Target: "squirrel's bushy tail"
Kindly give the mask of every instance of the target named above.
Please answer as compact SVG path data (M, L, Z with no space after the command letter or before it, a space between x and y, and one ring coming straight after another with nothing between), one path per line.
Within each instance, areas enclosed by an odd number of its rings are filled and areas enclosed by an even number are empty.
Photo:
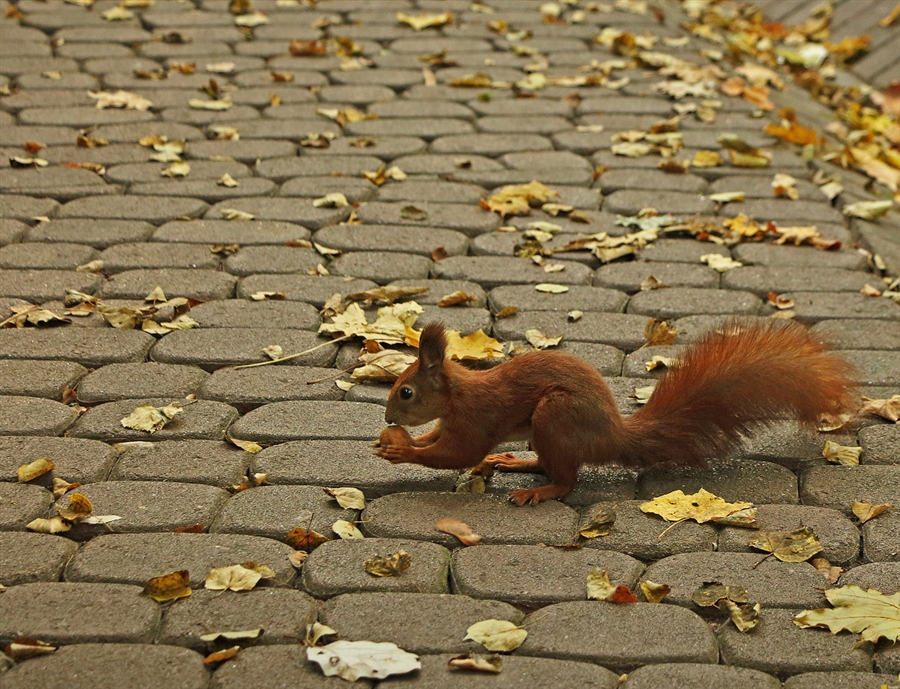
M631 416L624 419L625 434L620 447L619 460L622 465L644 468L665 464L702 465L705 460L725 456L741 442L742 436L755 426L783 418L792 418L808 426L814 426L820 415L853 411L858 405L852 365L834 354L805 327L782 321L752 323L735 320L708 334L688 349L660 380L647 404Z

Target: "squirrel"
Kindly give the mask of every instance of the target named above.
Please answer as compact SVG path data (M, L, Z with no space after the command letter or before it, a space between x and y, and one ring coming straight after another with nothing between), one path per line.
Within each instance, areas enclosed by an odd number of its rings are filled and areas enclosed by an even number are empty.
M421 334L418 360L399 376L390 391L385 414L386 423L413 426L439 420L433 430L414 438L397 426L386 427L377 445L376 454L394 463L415 463L439 469L465 469L487 460L501 470L545 472L550 484L511 492L510 499L519 505L567 497L576 486L578 470L582 464L612 464L643 470L665 465L704 466L707 458L721 456L734 449L752 428L787 416L813 428L822 414L833 415L856 409L856 398L853 366L833 353L803 326L782 321L749 322L733 319L687 348L659 380L647 403L630 416L622 416L604 379L592 366L574 356L550 350L527 352L488 370L475 370L445 358L447 344L443 323L428 323ZM529 439L537 460L516 459L512 454L489 454L499 442Z

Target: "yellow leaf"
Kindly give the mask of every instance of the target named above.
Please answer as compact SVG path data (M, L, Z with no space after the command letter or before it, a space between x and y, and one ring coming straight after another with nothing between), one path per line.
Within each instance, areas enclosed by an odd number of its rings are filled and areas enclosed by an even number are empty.
M834 607L830 609L804 610L793 618L794 623L803 628L814 626L826 627L834 634L840 631L860 632L860 642L876 642L883 637L894 642L900 639L900 591L890 596L885 595L874 589L862 590L859 586L852 584L839 588L826 590L824 594L826 598Z
M332 525L332 529L342 540L363 539L364 535L359 530L353 523L346 520L338 520Z
M762 531L749 542L749 546L771 553L779 560L785 562L804 562L823 549L812 529L808 527L802 527L790 532L784 532Z
M878 516L887 510L893 507L893 503L887 503L876 505L866 502L860 502L856 501L851 504L851 509L854 515L859 519L860 523L864 523Z
M827 440L822 451L822 456L826 458L829 462L836 463L847 466L858 466L863 447L843 446L830 440Z
M363 493L358 489L350 487L340 487L338 488L323 488L324 492L329 496L335 499L342 508L349 509L365 509L365 498Z
M552 198L557 197L558 193L550 189L538 181L534 180L527 184L504 186L485 200L483 198L480 205L487 210L497 212L502 216L528 214L531 209L530 202L533 201L539 204L543 204Z
M151 434L162 428L170 422L175 416L183 411L183 409L174 405L170 405L162 407L157 407L148 404L139 406L130 414L119 421L123 427L132 429L145 431Z
M397 577L402 576L409 567L412 559L409 553L400 548L396 553L390 556L380 557L373 557L363 563L365 570L370 574L377 577Z
M521 646L527 636L527 631L511 622L505 620L489 619L475 623L468 628L464 640L473 640L481 644L488 650L498 652L507 652L512 651Z
M407 24L417 31L434 26L441 26L452 21L453 17L452 13L446 12L439 14L429 14L425 13L415 16L397 12L395 16L399 22Z
M181 570L150 579L145 586L144 590L144 594L156 601L161 602L190 596L192 592L189 583L189 574L188 570Z
M205 589L216 590L247 591L252 590L262 577L261 573L240 564L212 569L204 582Z
M44 458L39 458L28 464L19 467L17 474L19 482L28 482L51 471L55 468L55 464L52 460Z
M700 523L717 520L744 509L753 507L752 503L740 502L728 503L723 499L701 488L696 494L686 495L680 489L656 498L640 505L641 512L654 513L669 521L677 521L692 519Z

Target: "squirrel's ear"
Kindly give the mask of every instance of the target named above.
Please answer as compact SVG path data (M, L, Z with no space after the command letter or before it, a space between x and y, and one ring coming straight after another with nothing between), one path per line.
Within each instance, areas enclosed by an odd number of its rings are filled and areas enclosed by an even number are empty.
M444 326L441 322L432 322L426 325L420 337L419 350L419 370L431 374L439 372L444 359L447 344Z

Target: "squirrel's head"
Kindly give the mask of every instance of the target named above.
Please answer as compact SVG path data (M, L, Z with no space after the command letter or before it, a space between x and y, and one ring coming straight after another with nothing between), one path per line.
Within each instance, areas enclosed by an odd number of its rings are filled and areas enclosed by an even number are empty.
M414 363L397 379L389 395L385 415L386 423L410 426L420 425L438 418L446 411L447 393L447 382L443 367L446 348L446 338L443 323L435 322L425 326L420 338L418 360Z

